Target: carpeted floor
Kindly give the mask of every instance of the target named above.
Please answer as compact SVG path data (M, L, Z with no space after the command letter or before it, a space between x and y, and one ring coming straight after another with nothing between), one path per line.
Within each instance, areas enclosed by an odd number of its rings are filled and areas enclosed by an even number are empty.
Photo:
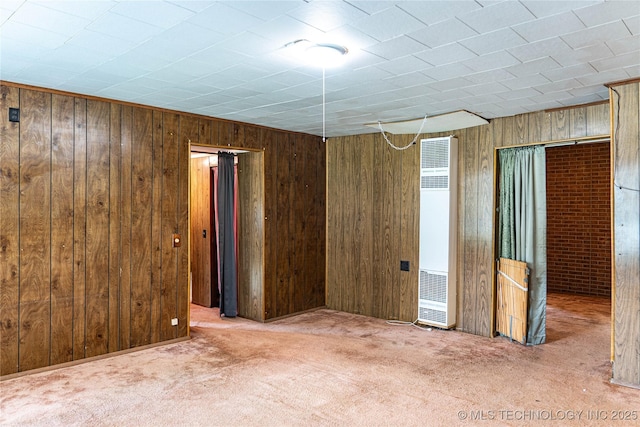
M363 426L576 425L640 425L640 391L610 384L610 302L603 298L550 295L548 311L548 343L534 348L511 343L505 338L483 338L460 332L392 325L382 320L323 309L265 324L240 319L220 319L215 310L192 306L191 340L0 382L0 424L14 426Z

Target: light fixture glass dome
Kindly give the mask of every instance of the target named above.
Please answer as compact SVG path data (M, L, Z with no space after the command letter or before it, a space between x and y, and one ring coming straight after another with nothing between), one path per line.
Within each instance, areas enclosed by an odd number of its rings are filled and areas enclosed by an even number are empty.
M344 62L344 58L348 51L346 47L335 43L313 42L306 39L299 39L284 45L289 54L310 65L326 68L330 68L338 66Z

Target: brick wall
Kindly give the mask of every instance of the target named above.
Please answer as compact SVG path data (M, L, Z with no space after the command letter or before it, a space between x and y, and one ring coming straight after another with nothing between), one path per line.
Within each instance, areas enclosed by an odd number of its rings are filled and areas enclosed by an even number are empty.
M548 291L604 296L611 297L611 242L610 203L610 150L608 142L546 148L547 190L547 241Z

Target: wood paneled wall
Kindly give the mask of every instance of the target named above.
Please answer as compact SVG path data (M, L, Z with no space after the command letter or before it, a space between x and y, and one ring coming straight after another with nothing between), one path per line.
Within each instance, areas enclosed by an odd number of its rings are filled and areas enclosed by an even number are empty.
M613 195L613 227L614 285L614 354L613 377L615 381L640 386L640 195L640 82L612 87L610 91L612 106L614 147L612 151L613 178L614 182Z
M328 179L327 214L327 306L334 309L389 319L412 321L417 318L419 186L419 144L403 152L390 149L379 133L348 137L332 138L327 142L327 173ZM526 114L493 120L487 125L445 133L422 135L421 138L455 135L459 138L458 183L457 328L470 333L487 336L492 334L493 311L494 177L494 154L497 147L609 134L609 108L608 103L564 110ZM410 143L415 135L389 135L397 147ZM400 260L410 260L410 272L400 271Z
M0 316L0 375L5 375L187 336L189 257L189 142L264 150L264 231L267 238L264 244L263 320L324 305L325 203L325 148L321 138L185 114L66 94L2 82L0 89ZM20 123L8 122L8 108L20 108ZM172 246L172 233L182 233L183 243L179 249ZM171 318L178 318L178 326L171 326Z

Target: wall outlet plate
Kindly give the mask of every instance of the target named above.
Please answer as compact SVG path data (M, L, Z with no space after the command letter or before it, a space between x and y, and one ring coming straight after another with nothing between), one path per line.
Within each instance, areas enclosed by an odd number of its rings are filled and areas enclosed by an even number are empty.
M400 270L403 271L410 271L410 262L405 260L401 260L400 263Z
M178 319L176 318L172 318L171 321L171 325L173 326L177 326L178 324Z

